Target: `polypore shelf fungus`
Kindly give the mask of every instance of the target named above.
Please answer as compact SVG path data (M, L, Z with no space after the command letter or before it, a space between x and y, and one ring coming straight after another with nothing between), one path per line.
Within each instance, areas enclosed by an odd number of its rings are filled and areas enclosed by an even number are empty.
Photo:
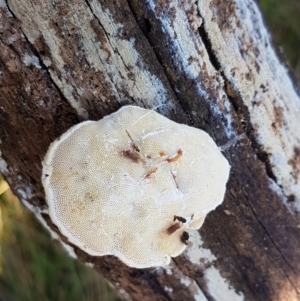
M210 136L202 130L176 123L153 111L133 106L125 106L116 112L98 121L86 121L76 125L51 144L43 162L43 172L42 179L51 218L54 223L70 242L93 256L114 255L131 267L141 268L165 265L169 263L171 257L177 256L183 252L187 245L189 229L199 229L207 213L215 208L222 202L229 173L229 165Z

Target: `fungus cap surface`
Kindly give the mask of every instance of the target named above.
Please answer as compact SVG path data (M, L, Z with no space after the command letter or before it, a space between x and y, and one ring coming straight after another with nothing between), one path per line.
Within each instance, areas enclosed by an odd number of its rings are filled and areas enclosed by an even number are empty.
M207 213L215 208L222 202L229 173L229 164L208 134L198 129L174 122L153 111L132 106L125 106L116 112L98 121L86 121L74 126L51 144L43 162L43 172L42 179L51 218L61 232L74 244L91 255L115 255L129 266L140 268L165 265L170 262L170 258L179 255L186 248L187 230L200 228Z

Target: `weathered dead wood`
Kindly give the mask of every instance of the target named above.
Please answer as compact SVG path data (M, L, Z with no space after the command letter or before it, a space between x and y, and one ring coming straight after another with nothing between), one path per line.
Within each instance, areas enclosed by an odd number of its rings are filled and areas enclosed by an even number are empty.
M21 200L55 235L60 234L49 218L40 179L42 159L50 143L73 124L85 119L99 119L124 104L135 104L149 108L161 105L157 110L171 119L205 129L220 146L244 133L242 139L224 152L233 167L224 204L209 215L200 231L191 236L192 245L182 256L175 258L169 267L140 270L130 269L114 257L91 257L73 246L69 250L83 262L89 262L118 288L125 291L132 300L265 300L300 300L300 223L299 219L300 199L300 142L299 125L300 101L284 68L277 60L255 4L251 1L220 1L100 0L48 1L34 0L0 0L0 108L1 170L11 187ZM60 238L68 245L65 237Z

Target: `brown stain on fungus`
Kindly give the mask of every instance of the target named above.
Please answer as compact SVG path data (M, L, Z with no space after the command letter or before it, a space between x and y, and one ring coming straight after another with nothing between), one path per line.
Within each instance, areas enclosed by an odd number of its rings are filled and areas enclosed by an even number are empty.
M164 151L160 151L159 154L160 157L166 156L166 153Z
M176 152L178 153L173 157L167 159L167 162L170 163L174 162L178 160L179 160L183 153L183 151L184 150L180 149Z
M179 222L176 223L171 225L171 226L166 229L166 233L169 235L173 234L175 232L179 229L180 229L181 225L181 223Z
M122 150L121 152L121 156L122 156L127 159L131 160L132 162L137 163L140 161L140 156L137 152L130 150Z
M156 167L151 169L146 173L146 174L144 178L148 178L146 179L151 178L149 177L159 169Z
M128 131L126 129L126 134L127 134L131 142L130 145L131 149L123 150L121 152L121 156L130 160L134 162L134 163L138 163L141 159L140 154L140 149L137 144L136 144Z

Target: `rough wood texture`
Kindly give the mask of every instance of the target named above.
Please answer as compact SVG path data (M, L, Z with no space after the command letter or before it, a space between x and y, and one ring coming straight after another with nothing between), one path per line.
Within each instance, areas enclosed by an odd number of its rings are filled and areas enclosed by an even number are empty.
M98 119L125 104L134 104L148 108L159 106L158 111L171 119L198 127L207 131L219 145L236 142L224 152L232 167L230 179L224 203L207 217L201 230L191 234L191 245L183 255L175 258L169 267L138 270L129 268L112 256L91 257L72 245L68 250L82 262L89 262L122 292L125 300L199 300L217 301L226 300L281 301L300 300L300 223L299 219L300 201L300 101L284 68L279 62L273 50L255 3L250 0L173 1L151 0L75 0L71 1L13 0L0 0L0 108L1 170L11 187L25 205L39 218L55 237L59 235L66 245L68 240L61 236L49 218L40 179L42 159L50 143L72 125L86 119Z

